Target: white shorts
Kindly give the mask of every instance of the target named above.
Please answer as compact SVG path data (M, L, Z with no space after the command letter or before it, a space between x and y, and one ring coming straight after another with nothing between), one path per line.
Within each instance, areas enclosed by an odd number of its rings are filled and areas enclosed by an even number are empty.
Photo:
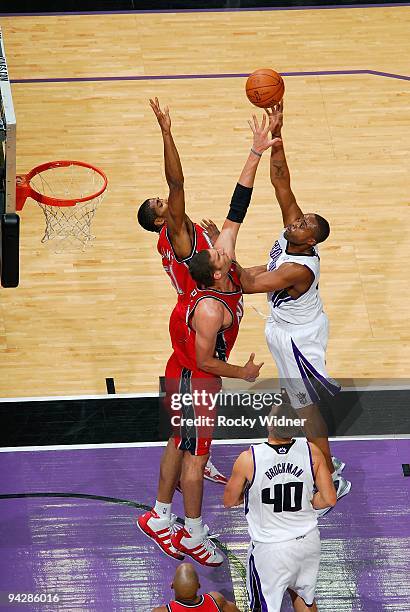
M329 376L326 370L325 358L328 339L328 319L326 314L322 312L313 322L305 325L279 324L270 318L266 321L265 334L268 346L277 366L281 385L286 390L293 408L298 409L319 401L320 397L317 392L318 388L326 390L332 396L337 394L340 390L340 385Z
M319 530L315 528L305 536L282 543L267 543L251 542L248 550L247 569L247 587L250 610L257 612L280 612L284 594L289 587L302 598L307 606L313 606L320 561L320 539Z

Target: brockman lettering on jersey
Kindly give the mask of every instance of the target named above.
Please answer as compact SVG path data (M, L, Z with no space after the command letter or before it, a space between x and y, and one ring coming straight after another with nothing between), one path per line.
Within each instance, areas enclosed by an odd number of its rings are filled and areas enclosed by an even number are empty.
M274 466L265 472L265 476L266 475L270 481L276 476L280 474L290 474L298 478L300 477L304 470L295 465L294 467L292 463L281 463Z

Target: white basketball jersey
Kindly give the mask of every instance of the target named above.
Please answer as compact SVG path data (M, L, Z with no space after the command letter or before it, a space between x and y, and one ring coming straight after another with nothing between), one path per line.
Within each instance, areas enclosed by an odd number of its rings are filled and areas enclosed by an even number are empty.
M308 290L298 298L292 298L285 289L275 291L267 293L267 298L270 305L271 318L278 323L304 324L312 322L323 310L322 302L319 294L320 260L319 254L317 246L313 247L312 251L312 255L300 254L287 254L287 241L282 232L281 236L274 244L269 254L270 258L267 267L267 271L277 270L283 263L295 263L308 267L312 272L314 276L312 283Z
M313 495L314 480L313 467L310 448L306 439L296 439L290 444L272 446L267 443L251 446L254 460L254 477L252 482L245 493L244 502L245 513L248 524L248 529L252 542L284 542L305 535L317 526L317 517L311 503Z

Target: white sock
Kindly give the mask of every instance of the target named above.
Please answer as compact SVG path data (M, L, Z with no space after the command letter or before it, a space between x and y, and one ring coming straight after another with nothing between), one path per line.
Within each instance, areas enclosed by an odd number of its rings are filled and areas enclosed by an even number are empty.
M203 531L202 516L201 516L197 518L191 518L185 517L185 528L188 532L194 539L203 536Z
M155 512L159 515L160 518L170 520L171 516L171 503L163 503L156 500L154 508Z

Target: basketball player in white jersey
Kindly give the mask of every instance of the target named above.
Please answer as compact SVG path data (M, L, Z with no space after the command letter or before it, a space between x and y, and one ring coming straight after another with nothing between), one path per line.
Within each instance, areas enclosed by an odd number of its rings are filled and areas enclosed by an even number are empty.
M351 490L351 483L343 478L340 473L346 465L331 455L326 424L316 404L320 398L316 389L324 390L332 396L340 391L340 386L326 373L325 356L328 338L328 322L319 293L320 259L317 245L329 236L330 230L328 222L322 216L312 213L303 214L291 189L290 178L282 141L271 149L270 166L270 177L282 213L284 228L270 250L268 265L258 266L240 271L240 280L244 293L258 293L267 292L270 314L267 321L265 332L268 345L277 366L281 384L286 390L292 406L300 412L300 417L307 418L305 433L308 439L316 444L323 453L335 484L338 500ZM271 136L282 138L281 131L283 120L283 102L268 112L276 131ZM213 242L216 238L218 231L212 221L202 223ZM317 513L321 517L329 511L330 507Z
M317 446L303 438L290 438L295 428L277 426L273 423L269 430L268 442L256 445L241 453L235 463L224 494L224 506L231 507L243 503L251 540L248 551L247 570L247 588L251 612L280 612L283 597L287 589L290 594L295 612L317 610L314 598L320 559L320 538L315 510L335 506L336 494L331 475L322 452ZM298 416L288 404L272 409L271 417L285 416L290 419Z

